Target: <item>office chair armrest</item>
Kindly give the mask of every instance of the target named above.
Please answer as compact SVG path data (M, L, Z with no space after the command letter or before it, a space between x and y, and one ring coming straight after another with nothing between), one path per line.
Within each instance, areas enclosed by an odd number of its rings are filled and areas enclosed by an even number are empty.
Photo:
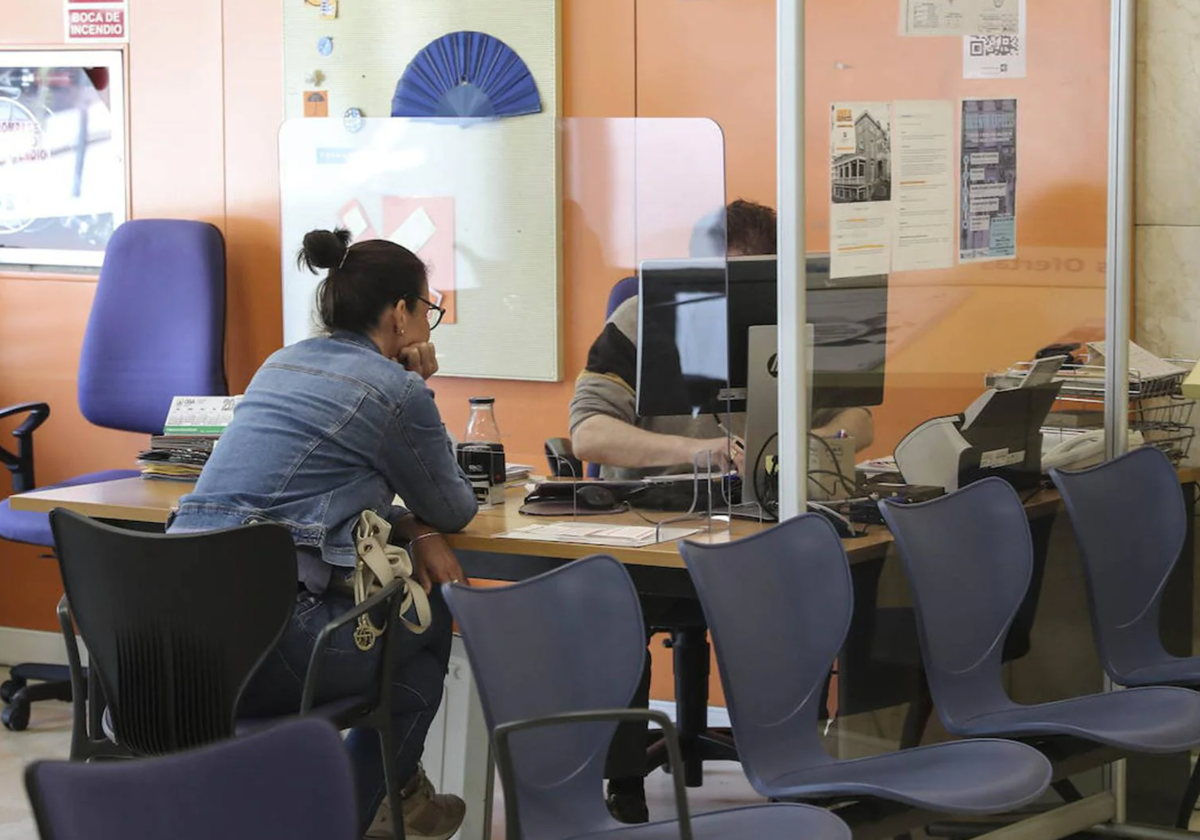
M12 483L13 493L30 492L35 486L34 465L33 432L44 423L50 414L50 407L45 403L22 403L0 409L0 419L24 413L30 414L12 433L18 440L18 449L16 455L0 446L0 461L13 475Z
M683 772L684 765L677 730L668 716L655 709L619 709L570 712L503 724L496 727L492 733L496 754L496 762L506 803L511 803L511 807L506 807L506 837L521 838L514 767L508 740L512 733L541 727L596 722L630 722L646 720L658 723L662 729L667 748L669 765L673 769L672 776L680 840L693 840Z
M389 692L383 682L390 682L391 665L390 660L392 625L398 611L398 601L405 581L393 580L390 584L324 626L315 640L306 674L299 714L306 715L312 710L319 681L322 655L330 637L337 630L356 620L362 615L382 604L388 603L388 624L383 636L384 641L380 665L380 689L386 699Z

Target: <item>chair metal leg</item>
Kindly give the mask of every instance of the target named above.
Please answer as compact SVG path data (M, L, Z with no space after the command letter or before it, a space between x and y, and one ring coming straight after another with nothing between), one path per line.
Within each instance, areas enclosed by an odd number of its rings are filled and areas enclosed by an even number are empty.
M403 811L403 802L401 796L401 780L396 778L397 774L394 765L396 754L394 744L394 737L390 717L381 715L379 720L374 724L378 734L383 759L386 793L392 814L392 824L393 840L405 840L405 833Z
M910 749L920 746L924 734L933 710L934 703L923 672L919 675L919 684L916 694L910 703L906 716L900 743L900 749Z
M1197 800L1200 796L1200 761L1194 767L1182 800L1176 822L1176 828L1188 830L1196 806Z
M1077 802L1083 799L1083 795L1069 779L1061 779L1052 783L1051 788L1067 803Z

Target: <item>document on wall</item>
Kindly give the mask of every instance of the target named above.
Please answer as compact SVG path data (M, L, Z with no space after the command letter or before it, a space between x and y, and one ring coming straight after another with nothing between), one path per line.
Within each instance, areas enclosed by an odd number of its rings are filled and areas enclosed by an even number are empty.
M1017 121L1017 99L970 99L962 101L962 118L960 224L960 262L972 262L1013 259L1016 255Z
M1018 32L1014 34L1004 34L968 35L963 37L963 79L1005 79L1026 78L1026 0L1019 0L1018 13Z
M1019 30L1019 0L900 0L900 35L910 36L1017 35Z
M891 103L842 102L831 105L830 171L831 175L830 245L832 278L887 274L890 270L892 233Z
M954 263L955 218L955 102L948 100L935 101L899 101L895 102L894 182L895 186L892 270L901 271L951 268Z

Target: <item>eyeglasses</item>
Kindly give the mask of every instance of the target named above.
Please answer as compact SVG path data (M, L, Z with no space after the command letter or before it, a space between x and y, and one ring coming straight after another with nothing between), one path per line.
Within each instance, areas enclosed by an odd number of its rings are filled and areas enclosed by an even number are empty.
M419 295L417 299L426 304L428 308L426 314L430 330L434 329L440 324L446 313L446 309Z

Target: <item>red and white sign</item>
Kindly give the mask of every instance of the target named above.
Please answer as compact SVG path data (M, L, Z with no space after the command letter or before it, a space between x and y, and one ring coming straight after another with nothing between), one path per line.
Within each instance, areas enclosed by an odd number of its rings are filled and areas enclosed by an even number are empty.
M128 42L128 0L66 0L65 5L66 22L65 31L67 42Z

